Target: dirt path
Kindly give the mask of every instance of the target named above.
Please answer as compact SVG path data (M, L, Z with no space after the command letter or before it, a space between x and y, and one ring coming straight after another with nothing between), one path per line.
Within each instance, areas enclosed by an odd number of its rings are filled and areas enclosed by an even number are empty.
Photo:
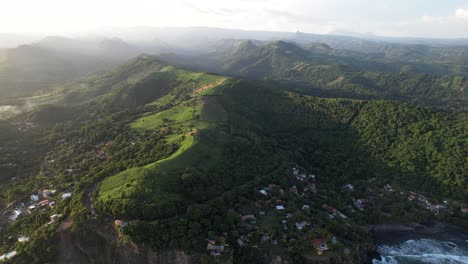
M196 91L198 93L200 93L214 87L219 85L223 83L226 80L224 79L217 81L203 86L198 88Z

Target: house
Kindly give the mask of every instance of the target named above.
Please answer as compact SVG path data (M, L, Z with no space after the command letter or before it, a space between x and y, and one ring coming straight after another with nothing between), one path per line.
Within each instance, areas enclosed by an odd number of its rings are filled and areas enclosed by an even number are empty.
M64 199L71 198L72 197L72 193L68 192L63 194L62 194L61 198Z
M41 206L45 206L49 204L49 200L43 200L38 204Z
M56 190L43 190L38 193L44 198L48 198L52 195L56 193Z
M211 243L208 243L207 246L207 250L209 250L211 255L214 256L220 256L224 250L224 246L217 246Z
M423 203L427 203L428 201L428 200L425 196L421 195L418 195L417 198L418 202Z
M17 251L10 251L12 252L5 253L5 254L0 256L0 261L4 261L12 258L17 255Z
M259 191L259 193L265 196L269 195L268 194L266 190L263 189Z
M239 245L240 246L242 247L248 244L249 240L249 238L247 236L243 235L241 237L237 239L237 241Z
M363 199L355 199L353 205L354 203L354 206L360 210L363 210L365 205L367 202L367 200Z
M270 240L270 235L268 234L262 234L261 239L262 242L266 242L266 241Z
M224 246L222 245L217 246L211 243L208 243L207 246L207 250L217 250L222 252L223 250L224 252Z
M310 209L310 206L308 205L303 205L302 208L302 210Z
M285 209L283 205L276 205L276 209L279 211L281 211Z
M468 207L463 207L462 209L461 207L461 212L465 214L467 214L468 212Z
M298 230L301 230L308 225L305 221L301 222L296 222L295 225Z
M336 211L336 215L337 214L343 219L347 219L348 217L339 211Z
M238 238L237 241L238 245L242 247L246 245L246 242L244 241L240 238Z
M124 221L120 220L115 220L114 223L116 227L121 228L125 228L123 227L127 226L128 223Z
M11 215L10 214L9 220L14 221L18 218L18 216L22 214L22 211L20 209L16 209L14 210L13 211Z
M62 216L61 214L55 214L51 216L50 217L50 222L49 222L45 225L49 225L60 219Z
M296 175L296 179L300 181L305 182L307 178L306 174L301 173L301 174Z
M53 221L55 221L59 219L62 215L60 214L55 214L51 216L50 215L50 219Z
M39 196L37 195L31 195L30 197L32 201L36 202L39 201Z
M265 211L261 211L260 210L259 215L263 216L267 214L266 213Z
M30 238L29 237L21 236L22 237L18 237L18 242L22 243L30 241Z
M325 241L325 239L313 239L312 242L313 245L316 250L318 255L322 255L324 251L328 250L328 247Z
M297 167L293 167L292 171L294 176L298 176L299 174L299 169Z
M48 204L51 208L54 208L56 204L56 203L57 202L53 201Z
M347 184L342 187L342 188L347 191L353 191L354 190L354 186L351 184Z
M446 206L436 205L429 204L425 207L429 210L436 215L438 215L440 209L444 209L445 207Z
M389 192L393 192L394 191L391 185L390 184L386 184L384 187L384 190Z
M243 215L245 216L241 216L241 221L244 223L251 223L255 221L256 221L256 217L253 215Z

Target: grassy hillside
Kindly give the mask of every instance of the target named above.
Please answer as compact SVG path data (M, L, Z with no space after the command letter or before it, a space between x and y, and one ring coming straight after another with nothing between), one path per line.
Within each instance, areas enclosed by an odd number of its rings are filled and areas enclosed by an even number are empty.
M213 126L219 126L225 117L222 107L203 95L227 82L227 78L200 73L194 73L170 67L161 69L160 74L179 84L163 97L146 105L150 109L167 109L165 110L147 112L127 126L137 133L143 134L148 131L159 130L169 131L164 139L167 143L172 143L178 145L178 150L167 158L148 164L140 169L132 168L124 171L103 181L99 189L99 202L104 208L114 204L113 214L123 213L118 208L118 204L131 205L132 208L123 208L123 212L130 210L136 214L140 208L137 204L143 197L147 204L143 214L138 215L143 218L151 218L153 214L163 214L170 215L176 208L165 208L165 210L153 210L156 206L172 205L182 198L170 191L176 183L177 175L184 172L188 168L195 167L199 170L207 170L216 164L222 151L224 136L222 131L213 131ZM181 98L179 103L176 98Z

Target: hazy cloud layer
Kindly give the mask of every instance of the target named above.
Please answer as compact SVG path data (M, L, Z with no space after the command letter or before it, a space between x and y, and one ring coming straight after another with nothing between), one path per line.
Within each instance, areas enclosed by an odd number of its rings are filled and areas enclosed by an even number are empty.
M201 26L224 27L260 30L289 31L298 31L321 33L351 31L363 33L370 32L381 35L429 37L468 37L468 0L449 0L439 1L417 0L281 0L233 0L229 1L213 0L172 0L168 1L138 0L127 1L121 0L83 0L79 1L59 0L17 0L2 2L0 12L0 32L38 32L59 33L69 31L84 31L98 27L171 26Z

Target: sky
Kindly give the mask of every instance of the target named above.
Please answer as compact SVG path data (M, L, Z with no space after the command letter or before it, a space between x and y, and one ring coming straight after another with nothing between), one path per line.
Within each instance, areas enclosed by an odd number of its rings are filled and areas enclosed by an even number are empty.
M172 27L202 26L256 30L318 33L322 34L342 32L370 33L381 36L451 38L468 37L468 0L130 0L0 0L0 32L19 32L57 34L75 32L85 32L108 27L125 28L141 26Z

